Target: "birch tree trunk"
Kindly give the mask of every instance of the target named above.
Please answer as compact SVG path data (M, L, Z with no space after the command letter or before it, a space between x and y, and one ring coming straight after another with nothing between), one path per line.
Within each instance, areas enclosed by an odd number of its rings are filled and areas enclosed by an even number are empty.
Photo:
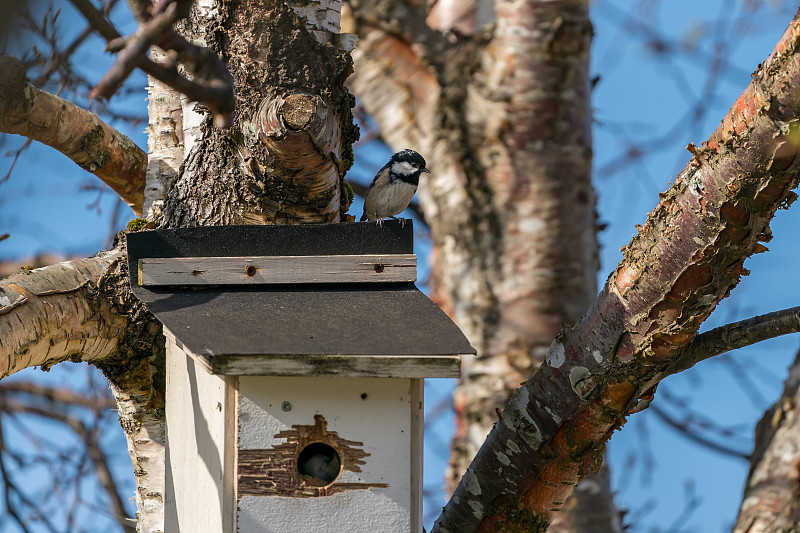
M390 143L413 147L429 156L434 176L421 194L435 239L437 296L463 326L481 355L465 364L465 375L484 384L474 394L468 383L458 391L463 399L465 450L489 424L508 382L497 378L501 374L519 382L547 352L546 363L514 393L436 525L434 531L543 531L579 479L599 467L605 442L630 412L646 407L659 380L681 369L683 352L704 319L739 280L746 256L763 251L775 209L792 204L800 170L796 139L800 130L800 15L795 20L711 138L701 148L690 146L695 157L651 214L594 303L588 306L596 267L593 194L588 178L590 152L586 58L591 31L584 1L512 0L497 6L497 25L468 39L431 30L421 9L394 0L354 0L354 23L364 37L354 88L363 90ZM205 110L152 82L150 157L144 206L154 226L260 223L344 221L349 200L342 179L352 160L351 144L357 135L349 112L354 100L342 83L352 71L344 36L336 34L337 4L328 1L230 0L197 5L181 31L221 56L235 79L237 108L231 129L216 130ZM137 478L138 531L163 531L163 344L159 325L130 294L120 242L111 253L24 273L0 282L0 353L8 374L32 364L48 366L66 358L93 361L108 375L117 398ZM27 105L25 97L9 95L0 84L1 122ZM574 327L563 328L549 349L544 349L563 320L574 320L586 306L589 310Z

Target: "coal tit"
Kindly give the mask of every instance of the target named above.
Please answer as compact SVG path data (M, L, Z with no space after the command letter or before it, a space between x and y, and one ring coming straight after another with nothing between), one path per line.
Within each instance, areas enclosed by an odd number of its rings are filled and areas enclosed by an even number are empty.
M404 210L410 203L417 189L421 172L430 173L422 156L413 150L407 149L394 154L389 161L376 175L372 181L365 199L364 211L360 221L376 221L380 224L383 218L389 217L393 218Z

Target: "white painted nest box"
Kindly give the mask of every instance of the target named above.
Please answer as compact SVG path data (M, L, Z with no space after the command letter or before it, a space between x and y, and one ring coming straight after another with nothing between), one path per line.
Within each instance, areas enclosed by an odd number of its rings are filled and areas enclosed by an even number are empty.
M395 222L288 226L235 226L135 232L127 235L132 290L163 324L166 341L167 496L166 533L211 533L420 533L421 523L423 408L423 378L459 376L460 355L475 352L455 324L417 288L412 223Z

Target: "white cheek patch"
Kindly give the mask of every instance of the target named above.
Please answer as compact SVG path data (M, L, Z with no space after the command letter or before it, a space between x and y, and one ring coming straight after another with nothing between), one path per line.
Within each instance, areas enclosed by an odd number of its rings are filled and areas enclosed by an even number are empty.
M417 170L408 162L404 161L402 162L396 162L392 164L392 172L396 174L407 175L413 174Z

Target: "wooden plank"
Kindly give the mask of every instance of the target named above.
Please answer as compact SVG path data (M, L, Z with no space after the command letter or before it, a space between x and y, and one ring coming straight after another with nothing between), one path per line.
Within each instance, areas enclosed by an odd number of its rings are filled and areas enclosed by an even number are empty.
M232 533L236 531L234 524L235 510L234 480L235 476L236 425L235 377L210 374L203 369L199 360L183 349L172 333L165 328L166 348L166 431L167 479L165 499L165 531L184 532L209 531L209 524L214 524L213 532Z
M139 268L138 279L141 286L197 285L225 285L229 284L244 285L315 283L392 282L416 282L416 254L368 255L273 256L225 257L205 257L143 258L138 261Z
M216 374L235 375L305 376L410 378L451 378L460 376L460 359L459 355L423 356L376 356L354 355L307 355L297 356L275 355L244 355L210 356L210 360L205 356L194 355L198 358L206 360L211 372Z

